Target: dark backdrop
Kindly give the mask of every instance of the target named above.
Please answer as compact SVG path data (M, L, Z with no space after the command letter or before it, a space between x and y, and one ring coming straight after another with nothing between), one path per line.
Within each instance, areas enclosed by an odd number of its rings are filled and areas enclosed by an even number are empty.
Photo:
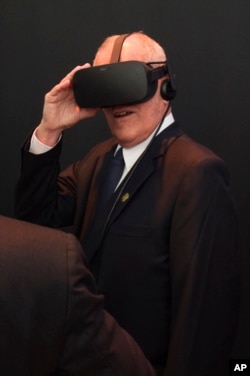
M240 358L250 358L250 327L248 323L250 315L250 214L250 175L249 167L250 155L250 133L249 129L250 101L249 88L250 78L250 0L211 0L206 2L198 0L93 0L89 1L79 0L2 0L0 15L0 71L1 75L0 92L0 112L1 116L0 139L1 143L0 154L0 213L13 217L13 206L14 190L20 167L20 147L26 135L40 121L44 94L76 65L92 60L96 50L105 37L111 34L143 30L161 43L166 49L175 69L178 85L178 94L173 104L175 117L189 135L212 149L226 161L230 170L233 190L238 207L241 232L242 268L242 306L238 337L235 345L234 356ZM80 123L66 134L62 162L63 166L83 156L96 142L110 136L101 114L95 119Z

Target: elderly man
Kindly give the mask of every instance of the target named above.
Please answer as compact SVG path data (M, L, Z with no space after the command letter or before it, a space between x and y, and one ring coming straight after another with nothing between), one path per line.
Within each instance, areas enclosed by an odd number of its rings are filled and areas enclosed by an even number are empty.
M138 32L122 36L113 36L106 39L97 52L93 68L88 64L77 67L46 95L42 120L32 136L24 146L22 156L22 171L17 190L16 201L17 217L54 227L73 225L73 231L83 244L90 267L96 278L99 291L105 295L105 307L136 340L159 374L175 376L227 375L227 368L237 326L239 289L238 270L237 220L226 166L222 160L211 151L189 138L175 122L170 106L175 90L164 50L158 43L143 33ZM82 160L74 163L59 174L59 159L62 142L61 133L79 121L95 115L99 108L77 106L74 94L74 78L80 70L91 73L96 68L124 67L124 62L140 62L150 76L148 87L155 81L155 90L141 99L131 101L100 103L112 135L110 139L98 145ZM110 197L103 203L106 179L111 167L113 156L122 151L124 165L122 175Z

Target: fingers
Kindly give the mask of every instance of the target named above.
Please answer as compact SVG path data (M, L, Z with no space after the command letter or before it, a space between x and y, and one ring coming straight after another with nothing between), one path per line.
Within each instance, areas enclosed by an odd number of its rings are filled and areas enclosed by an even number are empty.
M71 84L71 81L69 79L65 79L58 84L53 87L47 94L47 96L49 96L53 97L57 96L61 93L66 89L70 88Z
M72 80L75 73L79 70L89 68L92 66L88 63L84 63L86 64L76 66L73 70L68 73L59 83L52 88L48 94L52 96L56 96L66 89L69 89L71 86Z
M43 118L46 119L46 124L50 124L50 132L53 127L53 133L56 128L61 130L71 127L80 120L91 117L95 116L95 115L99 109L95 108L88 108L84 109L78 107L76 102L74 96L72 88L72 80L75 73L76 72L81 69L85 69L91 67L91 65L87 63L87 64L77 66L70 72L56 85L45 95Z
M81 108L78 106L76 106L75 109L78 114L79 118L79 119L83 119L93 117L97 114L96 113L101 109L99 108Z
M79 70L89 68L92 66L88 63L84 63L86 64L76 66L73 70L66 75L61 81L62 83L64 80L68 80L72 81L72 79L75 73Z

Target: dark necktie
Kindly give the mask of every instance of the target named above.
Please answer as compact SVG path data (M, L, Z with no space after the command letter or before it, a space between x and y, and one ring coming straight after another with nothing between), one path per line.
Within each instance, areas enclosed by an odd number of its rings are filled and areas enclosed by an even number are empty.
M101 190L101 197L100 199L102 204L104 204L107 202L114 192L117 185L122 175L124 168L124 161L122 148L119 148L118 150L112 159L110 165L109 164L109 169L105 178L103 187Z
M125 164L124 163L122 148L119 149L114 156L110 156L109 155L110 159L106 165L104 170L104 174L101 185L97 204L93 220L91 226L87 235L85 244L86 254L89 261L90 261L92 251L96 249L100 246L109 216L110 211L109 207L105 205L111 197L114 192L123 172ZM95 267L92 264L91 269L96 277L98 273L98 270L94 270Z

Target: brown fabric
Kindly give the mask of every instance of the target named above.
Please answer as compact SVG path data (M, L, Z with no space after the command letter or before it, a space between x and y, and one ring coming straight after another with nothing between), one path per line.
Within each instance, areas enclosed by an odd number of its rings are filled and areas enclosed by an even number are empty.
M79 243L74 236L63 232L0 216L0 371L0 375L21 376L83 376L106 376L121 375L156 376L154 371L140 349L130 336L117 323L109 314L102 309L103 303L103 296L97 293L93 277L87 268L83 252Z
M115 40L111 56L110 63L116 63L120 61L120 56L123 44L125 40L130 34L122 34Z

